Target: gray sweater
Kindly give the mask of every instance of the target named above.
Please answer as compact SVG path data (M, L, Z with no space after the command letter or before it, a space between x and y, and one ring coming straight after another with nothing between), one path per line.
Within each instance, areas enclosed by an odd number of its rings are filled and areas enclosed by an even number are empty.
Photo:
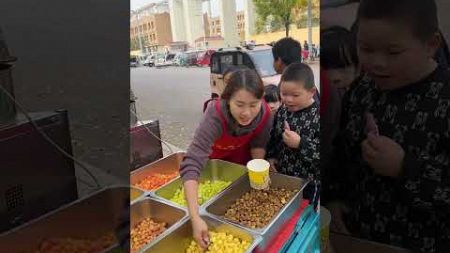
M209 103L201 121L195 132L194 138L187 151L187 153L180 167L180 174L183 181L192 180L190 179L198 180L201 170L207 162L212 151L212 147L215 141L222 136L223 128L219 113L215 107L215 100ZM230 135L235 136L241 136L249 133L257 127L261 121L266 110L266 109L262 104L262 109L255 119L250 125L242 127L238 125L231 115L225 101L220 100L222 113L225 117L228 123L227 127ZM262 131L251 141L250 146L253 148L265 148L270 136L270 130L273 123L273 119L271 115L268 121L267 119Z

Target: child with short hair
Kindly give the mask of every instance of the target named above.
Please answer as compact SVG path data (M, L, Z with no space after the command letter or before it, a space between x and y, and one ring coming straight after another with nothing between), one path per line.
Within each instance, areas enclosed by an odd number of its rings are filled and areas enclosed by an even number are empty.
M367 239L425 252L450 252L450 165L450 71L439 65L433 58L440 45L440 41L436 5L433 0L362 0L358 12L358 30L357 34L359 58L364 75L350 92L348 107L342 131L343 140L337 148L340 160L335 164L340 176L335 179L339 185L334 192L341 201L328 205L335 223L334 227L341 232L349 232Z
M274 59L273 65L275 70L278 74L282 74L283 70L290 64L298 62L302 62L301 53L302 50L300 42L290 37L286 37L279 40L274 44L272 48L272 52Z
M337 26L333 26L321 31L322 45L323 54L320 60L321 67L325 72L330 85L339 89L343 89L347 90L358 75L358 60L356 46L356 42L354 36L350 31L343 27Z
M271 164L272 169L284 174L312 180L319 180L320 175L319 164L320 160L319 133L320 117L318 104L313 98L316 91L316 87L314 83L314 77L312 69L308 65L301 63L292 63L285 69L281 78L280 89L281 98L283 103L275 115L273 127L270 134L270 139L267 146L267 153L266 157ZM304 197L312 200L313 190L308 193L304 192Z
M356 39L353 33L343 27L337 26L332 26L321 31L321 38L323 50L323 54L320 60L321 70L321 86L324 103L321 107L321 172L323 188L322 187L321 198L324 203L329 195L329 191L333 191L331 183L336 176L333 169L334 163L332 158L334 151L334 147L333 143L339 132L342 109L342 104L345 99L345 95L358 75L358 60L356 46Z

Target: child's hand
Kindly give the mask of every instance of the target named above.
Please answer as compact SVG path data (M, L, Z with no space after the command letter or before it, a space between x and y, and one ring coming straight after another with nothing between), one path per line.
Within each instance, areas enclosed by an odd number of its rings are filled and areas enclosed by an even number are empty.
M332 202L326 207L328 208L330 212L332 217L331 219L330 230L334 232L342 233L348 235L352 234L348 231L348 230L345 224L344 219L344 214L348 213L350 211L348 207L342 203L338 202Z
M291 131L288 123L285 120L285 128L282 136L283 138L284 143L289 147L292 148L298 148L300 144L301 138L295 131Z
M268 159L268 161L270 164L270 172L277 172L277 170L276 166L277 160L275 159Z
M383 176L395 177L399 176L402 170L402 165L405 153L402 147L397 143L393 140L385 136L376 136L373 134L368 134L368 138L362 142L362 154L363 158L376 173Z

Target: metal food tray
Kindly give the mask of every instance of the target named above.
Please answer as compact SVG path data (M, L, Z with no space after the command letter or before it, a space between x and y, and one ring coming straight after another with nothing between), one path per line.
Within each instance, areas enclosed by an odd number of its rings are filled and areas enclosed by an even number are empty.
M283 188L290 190L299 190L264 228L258 229L252 229L235 222L225 219L224 215L229 207L239 198L252 189L249 180L248 176L243 177L232 185L218 196L217 197L214 202L211 202L206 206L204 211L208 214L220 220L226 221L253 232L262 235L263 241L258 245L257 249L261 252L265 252L264 251L274 237L276 237L300 206L302 200L304 187L308 184L308 181L295 177L288 176L277 173L270 173L271 182L270 187Z
M158 236L153 240L147 243L143 248L145 248L151 245L160 238L171 232L175 228L177 224L181 222L188 215L185 211L167 203L164 203L158 200L151 198L146 198L131 204L130 221L130 227L132 228L136 226L139 222L146 218L151 218L158 222L163 222L167 223L166 230Z
M207 163L201 172L199 180L200 183L204 182L208 180L212 181L219 180L225 181L229 181L232 183L228 186L222 192L229 188L233 183L243 176L247 174L247 170L244 166L221 160L215 159L210 159ZM159 198L187 211L187 207L181 206L171 201L170 200L178 189L184 185L180 177L170 183L160 188L159 190L155 191L155 197ZM200 210L209 203L213 201L221 193L219 193L208 200L200 206Z
M193 239L192 235L193 233L190 219L186 219L181 223L169 234L155 242L153 245L149 246L142 251L144 253L159 253L163 252L178 253L185 253L188 246ZM219 232L226 232L231 234L241 239L245 239L250 241L251 243L246 253L251 253L255 247L259 244L261 240L261 236L244 229L235 226L227 222L224 222L217 219L208 215L202 215L201 217L206 223L210 231Z
M145 192L139 189L134 187L130 187L130 203L133 204L133 203L138 201L142 198L145 197Z
M134 186L138 183L143 180L147 177L159 173L172 173L176 171L179 171L180 165L186 153L184 152L177 152L172 154L158 160L133 171L130 175L130 182L132 186L145 192L146 196L152 195L152 193L159 189L149 190L144 189ZM166 185L174 180L179 177L179 175L165 184Z
M121 215L125 212L129 197L129 186L117 186L103 189L84 198L80 199L46 214L36 219L4 233L0 235L0 246L1 252L16 253L35 253L41 243L44 239L69 237L74 238L97 238L109 233L114 233L117 226L119 224ZM102 252L108 252L117 248L117 244Z

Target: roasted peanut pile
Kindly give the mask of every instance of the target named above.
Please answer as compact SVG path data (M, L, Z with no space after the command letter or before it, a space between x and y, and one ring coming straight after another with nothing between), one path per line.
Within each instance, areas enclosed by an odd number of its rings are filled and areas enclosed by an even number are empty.
M160 234L166 230L167 223L163 222L160 223L155 221L150 218L146 218L138 223L131 231L131 252L136 252Z
M206 251L202 251L196 242L192 240L189 246L186 250L186 253L244 253L250 245L250 241L243 240L230 234L223 232L209 232L210 244Z
M174 171L176 172L165 174L161 173L157 173L149 176L144 179L138 183L134 185L136 187L147 190L153 190L158 188L162 186L171 180L179 175L179 171Z
M116 240L113 234L110 233L99 238L94 239L76 238L53 238L44 240L40 245L38 250L34 253L97 253L107 249L115 244Z
M226 212L224 216L229 220L233 221L252 229L265 227L282 208L294 195L296 191L287 190L282 188L273 188L266 190L255 190L253 189L241 196Z

